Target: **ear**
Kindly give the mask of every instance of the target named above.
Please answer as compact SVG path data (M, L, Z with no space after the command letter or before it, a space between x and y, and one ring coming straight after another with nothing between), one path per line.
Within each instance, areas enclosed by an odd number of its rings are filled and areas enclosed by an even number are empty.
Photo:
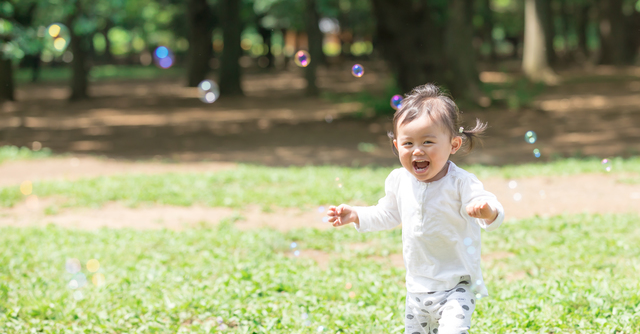
M398 146L397 141L395 138L393 141L393 144L396 149L397 150L398 150Z
M454 154L461 148L462 144L462 137L458 136L456 136L452 138L451 144L452 146L451 150L451 154Z

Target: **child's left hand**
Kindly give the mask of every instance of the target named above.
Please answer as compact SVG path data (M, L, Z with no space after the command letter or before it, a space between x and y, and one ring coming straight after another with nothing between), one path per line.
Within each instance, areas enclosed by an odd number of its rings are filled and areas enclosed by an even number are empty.
M488 224L492 222L497 218L498 213L496 209L492 208L486 201L480 201L476 202L467 205L466 210L470 217L488 220Z

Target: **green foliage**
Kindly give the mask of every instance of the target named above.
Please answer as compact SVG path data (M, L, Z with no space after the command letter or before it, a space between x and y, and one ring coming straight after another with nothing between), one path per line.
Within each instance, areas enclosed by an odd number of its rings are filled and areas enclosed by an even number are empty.
M490 96L493 102L498 105L506 105L510 110L515 111L519 110L523 108L532 107L534 101L537 96L544 92L547 86L543 83L538 83L532 82L525 77L519 77L514 82L510 81L503 83L483 83L482 88L487 95Z
M321 231L309 228L283 233L268 229L239 231L229 221L211 228L193 229L178 232L165 230L145 231L106 229L95 231L68 230L51 226L44 228L0 228L0 327L7 333L43 332L48 333L180 333L184 332L271 333L312 333L323 325L325 333L394 333L403 331L404 303L404 270L373 259L372 255L384 257L401 252L401 229L360 235L351 227ZM498 259L482 262L490 297L478 301L473 320L473 333L636 333L640 328L640 283L635 276L640 263L638 215L576 215L505 222L497 231L483 234L483 254ZM75 290L67 287L73 276L65 271L65 261L78 258L84 266L81 271L88 279L87 285ZM100 263L99 273L104 275L106 284L99 287L92 284L92 275L83 264L95 257ZM312 251L327 258L327 269L321 268L309 255ZM301 256L293 256L290 245L294 240ZM348 247L352 242L365 246L355 249ZM73 296L76 291L83 295L77 301ZM345 283L351 283L353 288L346 290Z
M129 66L123 65L100 65L91 67L90 75L90 79L95 81L113 79L142 79L167 78L176 78L183 75L183 68L179 67L174 67L167 69L163 69L153 66L149 66L133 65ZM67 67L55 67L51 68L46 68L42 69L39 80L44 82L53 81L63 81L71 78L71 68ZM31 69L19 69L15 75L15 80L19 83L28 83L31 79Z

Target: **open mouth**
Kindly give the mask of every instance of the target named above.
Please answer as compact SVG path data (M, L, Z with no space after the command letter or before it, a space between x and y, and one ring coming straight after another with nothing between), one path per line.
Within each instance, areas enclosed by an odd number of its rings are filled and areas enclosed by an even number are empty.
M416 173L423 173L427 171L430 164L431 163L425 160L421 160L419 161L413 161L413 166Z

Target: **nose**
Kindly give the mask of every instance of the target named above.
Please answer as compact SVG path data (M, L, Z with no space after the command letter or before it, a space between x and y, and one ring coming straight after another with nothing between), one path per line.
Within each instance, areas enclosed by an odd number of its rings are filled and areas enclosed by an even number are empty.
M415 150L414 148L413 155L423 155L426 153L420 148L416 148Z

